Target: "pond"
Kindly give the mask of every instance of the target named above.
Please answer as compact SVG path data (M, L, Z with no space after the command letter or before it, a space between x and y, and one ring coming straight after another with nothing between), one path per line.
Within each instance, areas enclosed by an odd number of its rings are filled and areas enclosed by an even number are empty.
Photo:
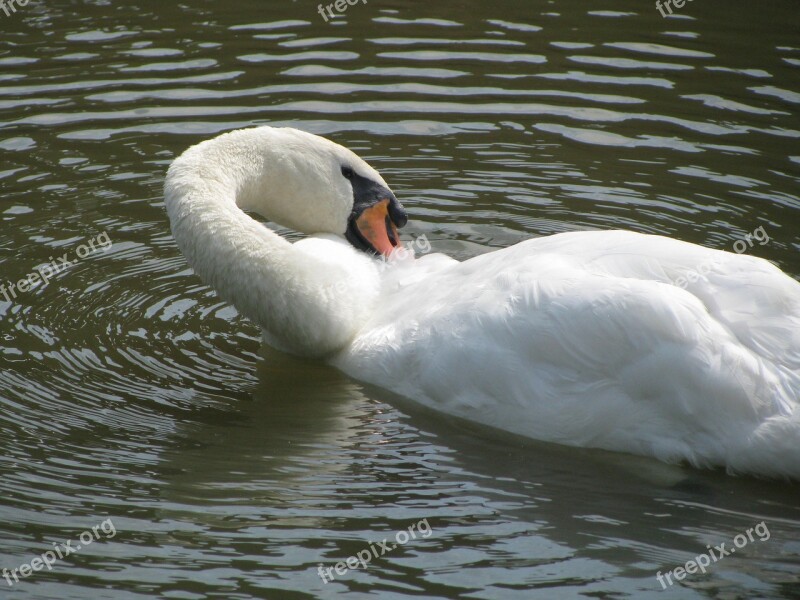
M426 411L319 363L288 357L261 345L260 331L193 275L170 234L161 192L166 168L185 148L225 131L261 124L288 125L328 137L356 151L380 171L410 213L404 236L425 236L435 250L462 260L533 237L581 229L632 229L767 258L797 279L800 232L800 42L796 1L667 3L561 0L428 3L394 0L345 3L186 0L182 2L19 0L0 16L0 285L24 279L37 265L50 264L47 280L0 298L0 406L0 597L35 599L366 598L796 598L800 584L800 492L798 485L732 476L625 455L521 440ZM674 570L703 555L710 565L678 578ZM373 554L355 569L339 564ZM722 543L735 554L712 553Z

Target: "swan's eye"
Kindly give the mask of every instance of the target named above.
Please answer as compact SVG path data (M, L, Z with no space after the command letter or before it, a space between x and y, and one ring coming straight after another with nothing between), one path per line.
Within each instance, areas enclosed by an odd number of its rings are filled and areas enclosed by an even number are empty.
M344 177L349 180L353 179L354 175L354 173L353 169L349 167L344 166L341 168L341 172Z

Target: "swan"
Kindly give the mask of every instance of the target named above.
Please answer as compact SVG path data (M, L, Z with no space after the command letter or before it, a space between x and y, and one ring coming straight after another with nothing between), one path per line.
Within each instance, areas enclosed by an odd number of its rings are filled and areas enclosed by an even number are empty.
M533 239L461 262L438 253L394 261L403 245L397 231L407 223L407 213L380 174L352 151L325 138L291 128L265 126L229 132L189 148L170 165L164 184L165 205L175 241L197 275L262 329L264 342L283 352L322 359L352 377L386 389L441 412L537 440L629 453L763 477L800 479L800 284L763 259L707 248L665 237L617 230L569 232ZM291 244L251 214L308 235Z

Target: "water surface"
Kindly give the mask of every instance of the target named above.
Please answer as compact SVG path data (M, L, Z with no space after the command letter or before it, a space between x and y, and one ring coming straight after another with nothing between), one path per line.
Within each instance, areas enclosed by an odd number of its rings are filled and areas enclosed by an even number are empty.
M761 226L769 239L744 248L798 277L800 155L800 43L796 2L695 1L663 19L652 3L628 0L425 3L391 0L355 4L328 24L311 1L77 2L34 0L8 17L0 12L0 283L17 282L34 269L107 234L109 242L36 287L0 304L0 568L13 569L110 518L117 531L10 587L0 578L0 597L37 599L223 598L796 598L800 587L800 511L797 485L737 478L616 454L526 442L437 416L318 364L289 358L260 347L259 331L192 275L169 233L161 195L164 173L171 160L191 144L231 129L259 124L290 125L324 135L355 150L381 171L412 215L406 235L428 237L434 249L462 259L529 238L568 230L621 228L658 233L729 251ZM655 578L763 521L771 533L665 591ZM316 572L424 519L432 531L326 585Z

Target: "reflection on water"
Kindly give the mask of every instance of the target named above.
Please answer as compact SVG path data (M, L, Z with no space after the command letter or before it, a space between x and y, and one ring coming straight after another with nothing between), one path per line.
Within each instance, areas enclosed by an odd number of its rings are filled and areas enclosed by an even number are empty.
M9 598L365 597L376 592L386 598L719 597L792 597L800 583L798 487L691 470L633 457L522 441L429 413L317 363L299 361L260 347L259 332L192 276L169 234L160 190L168 163L188 145L228 129L266 123L291 125L328 136L363 155L383 173L411 213L408 235L425 235L435 249L462 259L533 236L574 229L624 227L728 249L761 226L770 242L747 249L798 276L798 74L800 59L794 2L687 3L676 18L663 19L653 5L625 0L588 7L577 0L474 2L424 7L406 0L355 5L326 23L315 2L193 1L181 3L32 2L1 21L0 68L0 284L9 284L106 231L112 243L107 252L93 253L16 297L0 297L0 516L0 568L12 569L111 516L118 533L13 586ZM764 520L772 534L664 592L655 578ZM318 564L331 565L424 518L434 531L326 585L317 574Z

